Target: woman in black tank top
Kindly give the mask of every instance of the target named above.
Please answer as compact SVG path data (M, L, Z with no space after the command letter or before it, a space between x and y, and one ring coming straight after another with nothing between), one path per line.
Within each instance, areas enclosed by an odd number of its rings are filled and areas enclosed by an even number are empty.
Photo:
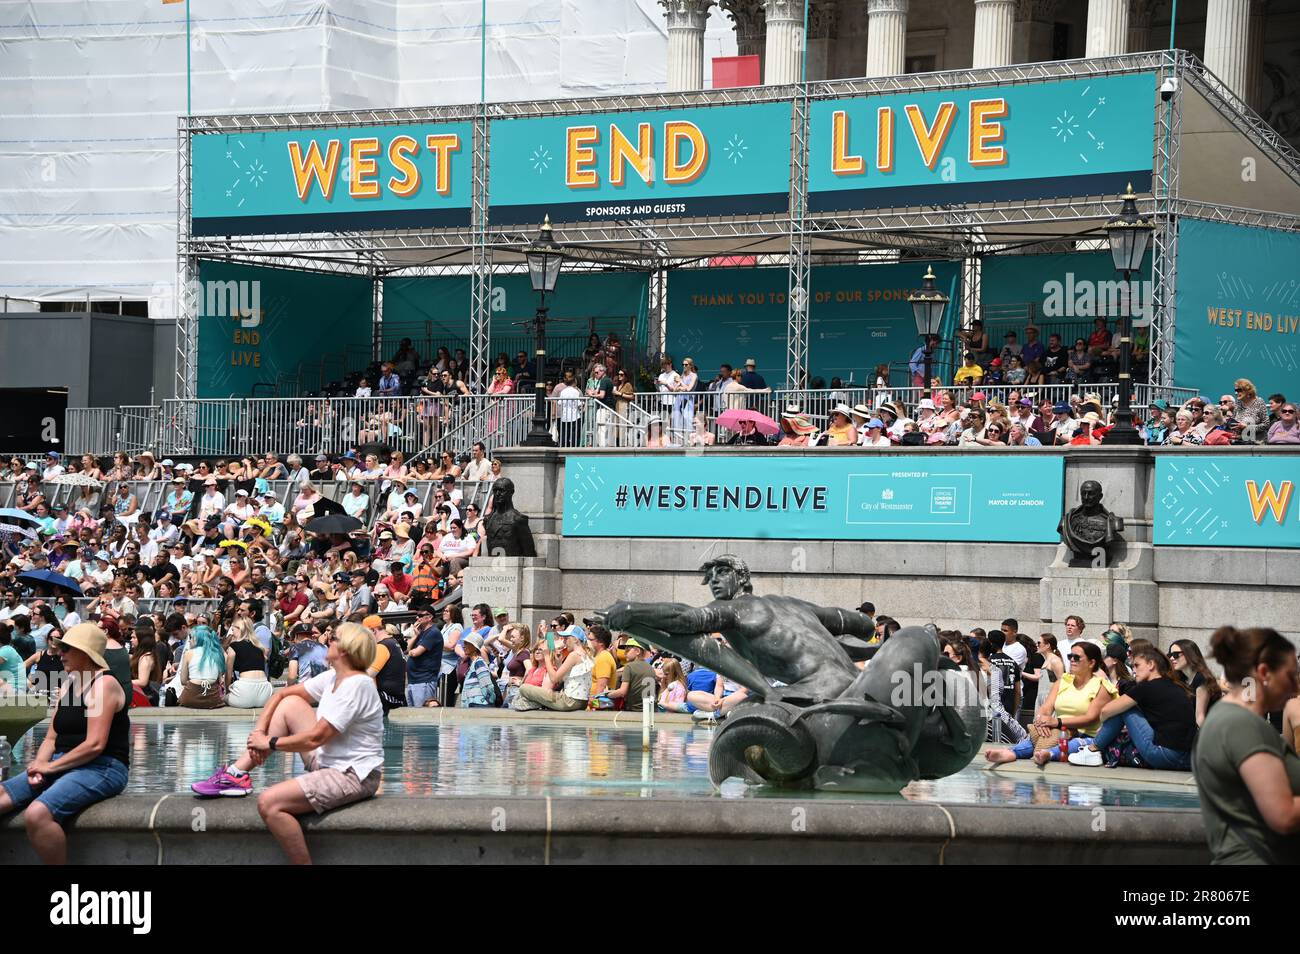
M129 702L118 681L106 672L108 664L104 657L107 636L104 630L90 622L71 627L62 638L63 666L70 677L61 690L55 713L41 746L24 773L5 782L0 792L0 815L16 809L25 809L26 830L34 849L46 864L66 863L67 841L63 825L86 807L119 794L127 785L130 747Z

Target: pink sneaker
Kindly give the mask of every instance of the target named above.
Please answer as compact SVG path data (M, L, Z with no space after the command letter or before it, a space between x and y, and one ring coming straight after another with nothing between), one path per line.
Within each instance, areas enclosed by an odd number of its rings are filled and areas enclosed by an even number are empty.
M191 788L195 795L205 798L220 797L241 797L250 794L252 790L251 776L247 774L238 777L230 774L223 765L210 778L202 782L192 784Z

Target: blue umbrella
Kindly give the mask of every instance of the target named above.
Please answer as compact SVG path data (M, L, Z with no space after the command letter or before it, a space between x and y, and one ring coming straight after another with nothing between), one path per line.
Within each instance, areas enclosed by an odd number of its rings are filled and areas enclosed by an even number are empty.
M5 508L0 510L0 523L30 523L34 525L40 525L40 519L25 511L14 508Z
M82 590L76 581L64 575L48 570L33 570L19 574L16 579L32 583L37 583L64 589L76 596L82 596Z

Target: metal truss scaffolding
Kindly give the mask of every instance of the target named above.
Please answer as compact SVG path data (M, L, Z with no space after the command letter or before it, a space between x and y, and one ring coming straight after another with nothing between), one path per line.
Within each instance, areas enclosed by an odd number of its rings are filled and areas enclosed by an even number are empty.
M961 322L967 324L980 314L979 279L983 256L1004 250L1026 251L1098 238L1102 224L1119 209L1115 196L1071 195L1028 201L995 201L837 212L809 211L809 118L814 102L835 97L956 90L1138 73L1180 80L1226 117L1232 127L1300 185L1300 155L1187 52L1168 50L1109 57L890 77L821 81L794 85L440 107L181 117L178 157L176 397L196 397L198 332L196 304L189 293L201 258L369 276L379 285L386 276L468 274L471 278L471 371L476 391L485 385L490 358L492 275L523 269L522 249L535 236L532 228L494 226L489 212L489 127L497 119L779 102L792 104L789 208L779 214L646 221L632 220L555 223L556 238L570 253L567 270L642 270L650 274L648 353L665 351L667 275L672 268L698 266L718 256L746 255L789 267L786 386L804 388L808 374L810 274L813 257L939 258L962 261ZM221 133L445 122L472 122L474 134L471 218L468 228L196 237L191 234L193 137ZM1181 200L1179 169L1183 93L1157 104L1153 149L1153 193L1138 204L1156 223L1153 247L1154 310L1149 367L1151 384L1172 385L1178 219L1183 215L1300 231L1300 219L1284 214ZM375 321L382 320L382 291L376 288Z
M1157 386L1172 386L1174 379L1174 324L1176 308L1176 283L1178 232L1177 212L1181 131L1182 96L1173 96L1158 107L1155 135L1155 164L1153 182L1155 228L1152 246L1152 324L1149 330L1148 382ZM1161 79L1175 75L1175 67L1161 72Z
M806 388L809 340L809 291L810 251L807 225L809 112L808 87L804 85L799 87L793 99L791 142L792 161L789 212L788 308L786 387L790 389Z

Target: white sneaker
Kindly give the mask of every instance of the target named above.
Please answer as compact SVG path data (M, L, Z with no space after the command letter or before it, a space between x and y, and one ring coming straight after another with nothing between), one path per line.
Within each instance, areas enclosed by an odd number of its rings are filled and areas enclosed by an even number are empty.
M1068 760L1070 764L1085 766L1098 767L1102 765L1103 761L1102 755L1099 750L1083 747L1077 751L1068 755Z
M710 710L706 710L698 709L692 714L692 718L696 721L716 721L717 717L717 712Z

